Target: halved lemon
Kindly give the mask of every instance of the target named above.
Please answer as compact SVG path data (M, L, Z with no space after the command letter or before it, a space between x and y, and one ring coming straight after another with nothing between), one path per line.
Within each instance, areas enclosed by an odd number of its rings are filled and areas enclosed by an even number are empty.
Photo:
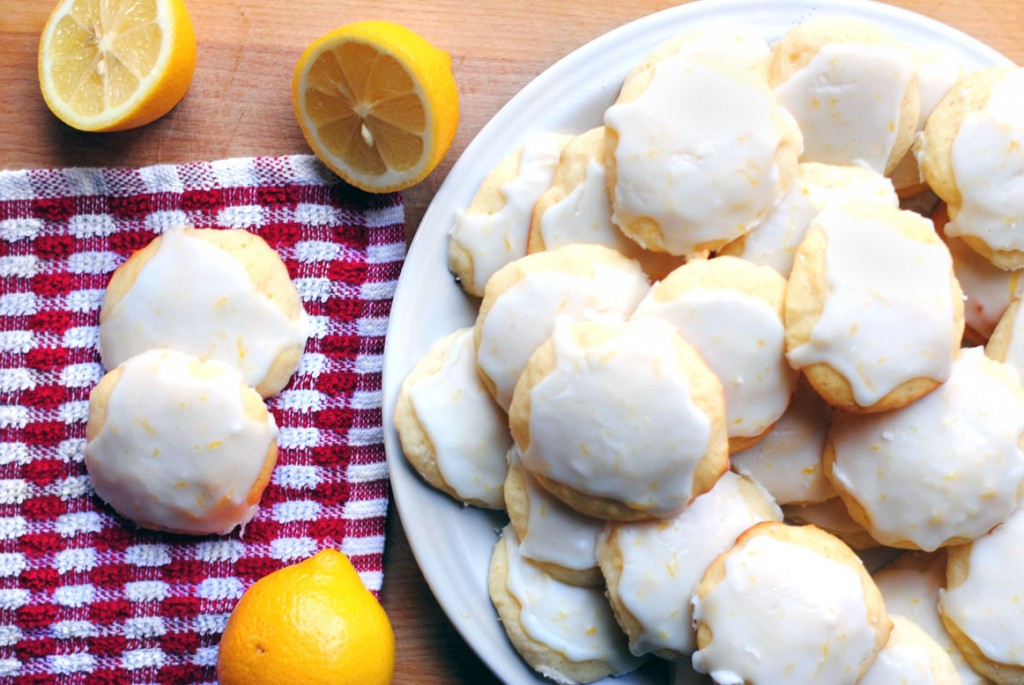
M295 113L301 130L312 150L328 167L352 185L370 192L388 192L405 189L423 180L440 162L454 138L459 112L458 94L449 55L407 28L387 21L364 21L342 26L317 39L302 53L295 70L292 92Z
M192 78L196 60L196 43L191 19L182 0L62 0L53 11L42 33L39 47L38 70L41 90L46 103L56 116L69 125L82 131L117 131L144 125L166 114L184 97Z

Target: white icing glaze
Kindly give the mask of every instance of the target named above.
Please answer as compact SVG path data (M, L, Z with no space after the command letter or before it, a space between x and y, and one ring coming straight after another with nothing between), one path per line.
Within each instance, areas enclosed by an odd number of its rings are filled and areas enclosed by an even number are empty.
M774 88L780 103L793 114L803 134L805 147L802 161L814 161L833 164L862 166L883 174L896 141L902 102L915 77L915 63L911 51L900 46L835 43L822 46L809 63Z
M923 130L927 119L949 91L963 75L965 70L963 57L957 49L947 46L934 46L927 48L916 49L918 79L917 83L920 102L920 111L916 130Z
M597 538L604 526L604 521L580 514L549 493L518 463L519 458L515 455L513 468L518 468L524 482L529 504L526 535L521 539L521 553L531 560L556 564L564 568L581 571L596 567L595 546Z
M945 556L936 554L925 567L886 567L875 573L873 577L882 595L888 611L909 618L933 638L949 655L964 685L987 685L989 681L976 672L966 661L946 630L938 611L939 592L945 583Z
M992 265L989 261L972 249L961 238L949 238L947 242L953 261L954 272L964 294L964 313L966 325L986 339L990 337L995 327L1013 299L1024 292L1024 282L1021 277L1022 271L1004 271Z
M917 63L917 85L920 103L920 109L916 129L917 133L923 131L927 119L941 100L963 74L964 70L962 55L956 50L945 46L936 46L925 49L914 49ZM890 174L894 186L900 190L924 184L925 180L919 166L916 154L911 149Z
M994 661L1019 667L1024 665L1024 630L1022 626L1021 598L1024 594L1024 575L1018 571L1024 567L1024 508L1018 508L1008 519L989 533L972 542L968 558L969 572L963 583L953 589L940 590L940 612L955 623L958 628L974 642L985 656Z
M937 683L933 672L930 654L926 648L916 643L914 635L907 624L907 620L899 616L891 616L893 628L888 641L864 674L858 685L952 685L948 683Z
M641 662L629 653L624 635L615 620L602 588L587 588L568 585L553 578L528 561L521 553L519 542L511 526L505 526L499 544L505 545L508 557L507 589L520 605L520 623L528 636L575 662L599 660L608 664L615 673L622 674L634 670Z
M994 250L1024 250L1024 121L1024 67L1012 71L993 89L986 105L979 111L967 115L952 144L952 167L963 203L945 229L948 236L975 236Z
M709 626L713 636L709 644L692 655L695 669L711 675L719 684L740 685L745 682L763 685L795 683L838 685L856 683L860 665L872 656L876 631L870 622L861 580L856 570L798 544L758 535L727 556L725 577L702 598L694 597L694 619Z
M824 501L801 505L789 505L784 508L784 512L787 518L802 524L812 524L843 539L848 536L866 533L866 529L851 517L846 506L837 495Z
M959 352L948 380L932 393L899 410L873 415L837 414L830 435L836 452L832 481L855 497L871 517L871 534L885 545L907 540L926 550L934 550L953 537L977 538L1006 517L1017 506L1017 491L1024 479L1024 455L1017 444L1024 429L1024 403L1012 388L1020 383L1011 368L986 358L981 348L966 348Z
M613 524L618 548L622 554L623 565L617 592L624 607L642 625L642 631L629 646L635 655L667 649L684 654L692 653L696 647L689 599L710 563L720 554L731 548L736 538L751 526L766 519L755 510L740 488L741 477L727 471L710 491L696 498L683 512L669 520ZM781 520L781 513L763 490L764 508L774 509L772 520Z
M824 267L827 295L820 319L814 324L809 342L789 350L788 359L797 369L823 361L849 381L856 401L862 406L872 406L900 384L917 377L945 381L958 343L954 335L954 312L951 289L951 256L942 243L924 243L905 236L880 219L857 219L845 211L845 206L824 209L808 229L820 228L826 236ZM927 220L908 212L904 215L927 225Z
M600 159L589 159L583 180L569 191L561 200L547 208L540 216L539 228L545 249L550 250L572 244L586 243L604 245L630 258L637 260L647 273L660 274L667 273L680 264L683 258L648 251L628 237L612 222L610 200L608 196L606 169Z
M617 175L613 193L613 221L623 227L645 216L659 223L666 253L681 255L695 253L708 244L721 244L744 234L760 221L778 199L780 175L775 156L781 140L772 118L779 111L769 89L756 87L756 80L746 84L681 52L658 63L647 89L634 101L612 105L605 113L605 124L619 135L614 153Z
M517 177L501 186L500 191L505 203L496 213L459 213L451 232L451 239L470 255L473 267L473 287L475 292L482 293L489 278L504 265L526 254L528 237L533 208L540 195L550 187L562 148L568 143L569 136L547 133L531 137L522 147Z
M585 177L582 183L573 188L562 200L552 205L541 215L540 230L546 248L551 249L574 243L597 243L622 251L630 242L612 222L610 202L606 191L606 176L603 164L595 160L590 160L587 165Z
M194 374L195 358L172 350L152 350L133 357L122 365L123 375L108 397L106 418L100 433L85 446L85 460L95 492L120 514L142 524L191 534L228 533L237 525L245 525L256 513L259 507L246 501L263 467L268 450L278 434L272 414L262 423L245 416L241 396L242 379L235 369L219 361L205 362L203 376Z
M287 348L304 345L307 334L307 320L304 314L297 320L291 320L253 283L241 262L225 251L181 228L174 228L163 233L156 251L139 272L136 281L115 307L110 310L100 329L100 349L104 366L109 369L146 350L158 348L176 349L204 360L215 359L223 361L240 370L247 384L254 387L262 382L279 354Z
M594 313L614 315L624 319L632 312L650 287L639 266L630 270L594 263L594 275L580 275L554 270L530 272L525 278L497 297L483 321L476 324L482 328L477 353L477 362L480 370L496 384L496 400L501 407L507 410L517 381L531 354L550 335L556 317L582 318Z
M477 372L473 344L473 328L466 328L451 342L439 372L421 380L410 388L410 398L418 419L433 446L438 469L447 484L464 499L477 500L493 507L503 506L502 488L507 471L505 455L512 442L505 414L495 403L481 381Z
M742 251L734 254L749 261L771 267L787 278L791 270L795 253L811 221L826 207L856 199L874 202L896 208L899 201L891 182L880 174L855 167L831 167L815 163L803 163L799 165L796 181L764 221L743 237Z
M731 290L694 289L668 301L657 299L658 288L656 284L637 308L634 317L653 316L672 324L697 351L722 383L726 407L727 432L730 437L755 437L768 430L787 408L796 378L796 372L787 364L784 353L784 327L780 315L762 299Z
M763 68L771 52L770 47L756 28L751 26L729 22L710 24L685 34L680 39L679 52L690 57L721 63L740 70L754 70Z
M780 504L818 502L833 496L835 492L822 470L821 457L833 410L810 386L799 384L795 392L790 406L772 430L753 446L731 456L732 467L738 472L758 481Z
M689 380L679 366L673 340L677 334L668 323L646 317L621 324L621 330L610 342L583 349L571 338L568 325L556 324L553 336L556 360L554 369L531 389L530 444L521 457L526 468L586 493L615 500L657 516L670 516L685 506L691 496L693 471L708 449L711 431L708 417L693 403Z
M1015 315L1010 323L1009 339L1006 350L1006 355L1003 361L1011 367L1017 372L1019 378L1024 382L1024 316L1020 316L1020 307L1018 307Z

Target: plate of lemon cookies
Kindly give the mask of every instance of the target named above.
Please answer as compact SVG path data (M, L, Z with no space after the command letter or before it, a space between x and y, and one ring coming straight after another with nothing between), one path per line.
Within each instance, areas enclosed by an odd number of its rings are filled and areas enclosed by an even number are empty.
M1024 670L1024 648L991 635L1024 631L1024 621L988 625L964 607L993 568L1019 558L1009 551L1024 488L1024 390L1006 339L1018 307L998 326L1015 293L1018 244L997 229L1012 218L999 199L1012 196L1019 159L991 159L1024 139L1019 72L1002 55L951 27L901 9L860 1L699 0L624 25L561 59L520 92L483 128L453 167L416 232L394 298L384 360L385 443L395 501L415 557L445 613L482 660L506 683L738 684L798 682L1009 682ZM948 568L947 591L914 574L942 621L891 612L872 574L906 554ZM976 412L955 410L971 391ZM997 453L998 464L964 455ZM999 329L988 356L981 346Z

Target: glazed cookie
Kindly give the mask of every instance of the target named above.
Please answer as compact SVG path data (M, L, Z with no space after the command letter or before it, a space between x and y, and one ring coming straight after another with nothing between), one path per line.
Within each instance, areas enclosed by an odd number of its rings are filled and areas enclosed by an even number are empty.
M100 315L100 354L107 370L148 349L171 348L206 360L221 360L240 370L246 382L266 398L277 394L287 383L298 366L307 336L307 319L298 294L280 257L262 238L242 230L172 228L135 253L113 273L105 293Z
M432 486L467 504L490 508L504 508L503 487L507 471L506 454L512 443L505 413L497 406L480 379L476 366L472 327L456 331L434 344L403 381L396 402L394 422L406 458L422 477Z
M105 375L90 393L84 459L93 489L115 511L145 528L192 535L227 534L252 520L277 459L277 426L259 394L247 385L237 370L219 360L203 361L174 350L160 349L137 354Z
M985 347L986 355L997 361L1005 363L1014 369L1024 383L1024 317L1020 316L1021 306L1021 299L1015 299L1009 306L999 322Z
M571 585L597 587L605 584L596 559L596 542L605 521L580 514L550 494L522 467L517 451L513 447L509 453L509 468L504 490L510 522L521 542L520 549L521 554L557 580Z
M795 182L764 221L747 234L726 245L718 252L722 255L730 255L773 268L785 277L789 277L795 253L811 221L828 206L854 200L874 202L894 208L898 207L899 201L891 181L877 172L850 166L837 166L808 162L799 164Z
M920 111L915 131L919 133L923 132L927 119L950 90L965 73L962 55L955 49L944 46L913 49L916 58L918 79L917 84L920 101ZM901 198L914 197L928 190L912 149L903 158L890 175Z
M576 243L591 243L605 245L631 258L636 259L651 277L657 279L683 263L683 258L645 250L632 240L626 237L612 221L603 156L605 130L603 126L588 131L572 139L562 152L551 187L539 199L534 207L527 252L533 253Z
M954 273L963 290L964 298L965 338L977 344L985 344L1012 301L1024 293L1024 274L1021 270L1005 271L994 266L989 261L973 250L961 238L947 238L946 242L953 260Z
M911 619L890 613L893 629L888 641L860 680L858 685L891 685L895 683L911 683L923 685L961 685L961 680L950 657L934 639Z
M686 32L658 46L647 54L642 61L631 70L630 76L655 67L657 63L678 54L691 58L723 65L733 69L753 73L766 79L771 51L769 44L755 27L727 20L711 23Z
M786 520L802 525L813 525L835 536L854 549L861 550L876 548L879 544L862 525L851 517L842 499L836 495L825 501L799 505L786 505L782 507Z
M525 467L544 487L577 511L600 518L627 520L671 517L699 495L710 489L729 465L721 384L690 345L666 322L647 317L624 322L611 320L571 322L559 320L550 339L535 351L515 390L510 412L510 426Z
M687 256L707 253L748 232L764 218L791 184L796 173L796 161L802 148L800 132L789 113L780 106L761 75L723 63L690 54L676 46L658 49L626 78L615 104L605 111L605 160L614 221L628 236L649 250Z
M501 407L508 408L516 382L535 348L549 337L556 317L577 318L602 313L625 319L649 290L649 283L639 264L604 246L575 244L521 258L502 268L489 282L476 320L474 336L479 371L486 386Z
M798 383L789 407L770 432L750 448L731 455L731 465L734 470L759 482L775 499L780 505L821 502L835 495L834 489L822 471L821 458L833 409L804 381Z
M935 391L906 407L886 413L867 415L836 413L824 451L824 468L854 519L867 528L875 539L891 547L929 550L965 543L993 528L1016 508L1024 491L1024 453L1020 450L1024 432L1024 389L1012 368L985 357L981 348L965 348L958 353L948 380Z
M713 562L698 585L692 600L698 647L692 658L696 671L711 674L717 683L793 683L838 685L855 684L890 637L891 626L881 595L859 559L842 541L812 526L799 527L768 521L754 526L739 537L734 547Z
M883 596L887 609L894 614L905 616L913 621L936 641L951 659L963 685L987 685L990 681L984 678L969 665L957 647L943 624L938 608L940 590L945 587L947 559L945 549L935 553L907 552L902 554L889 564L874 573L873 577Z
M512 644L527 663L540 674L560 684L589 683L613 675L621 675L635 670L644 661L630 654L625 636L617 624L602 589L573 586L555 579L530 562L522 555L518 538L511 526L506 526L493 550L489 568L488 583L489 594Z
M916 154L927 183L947 204L951 220L944 228L947 235L962 237L972 249L976 250L1000 269L1024 268L1024 229L1020 219L1024 206L1018 184L1024 171L1024 99L1024 67L992 67L970 73L958 82L930 116L923 134L918 140Z
M784 359L785 336L782 315L786 282L776 271L737 258L725 256L709 260L694 260L675 270L651 289L634 313L634 318L653 317L669 322L696 350L723 384L730 452L734 453L749 447L769 431L787 409L798 375Z
M1024 682L1024 619L1020 609L1020 598L1024 592L1024 574L1019 573L1024 566L1024 508L1018 508L1007 520L985 535L968 544L948 549L947 589L940 591L939 611L945 625L957 646L975 670L999 685L1018 685Z
M609 522L599 539L597 555L607 584L608 596L618 621L629 637L631 651L637 655L651 653L668 659L678 659L693 652L696 647L690 604L690 597L707 568L716 557L730 548L741 533L759 522L771 520L781 521L781 513L769 494L752 481L727 471L711 490L697 497L689 507L673 518L665 521Z
M540 195L550 187L561 150L572 137L566 134L545 133L533 137L498 164L485 178L465 212L459 214L451 232L448 254L448 267L466 292L475 296L483 296L486 284L490 277L506 264L525 255L533 207Z
M849 412L876 412L896 409L932 391L948 377L954 354L959 347L964 327L962 294L953 273L950 252L937 237L929 221L912 212L861 202L851 202L827 208L813 221L796 255L786 294L785 311L787 359L796 368L801 369L815 389L830 403Z
M852 17L823 16L807 20L788 32L773 48L769 80L781 105L791 112L797 121L804 138L802 161L861 166L885 175L894 169L911 147L920 109L915 60L913 52L884 29L872 23Z

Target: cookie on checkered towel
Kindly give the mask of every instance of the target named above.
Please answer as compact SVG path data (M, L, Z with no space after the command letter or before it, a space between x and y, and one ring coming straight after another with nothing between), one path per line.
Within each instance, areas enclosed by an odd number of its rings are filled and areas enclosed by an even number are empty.
M257 514L259 501L277 460L277 425L258 393L248 387L235 369L217 360L204 362L175 350L161 349L137 354L104 376L90 394L85 463L95 492L120 514L145 528L195 535L226 534L250 521Z
M112 369L132 356L153 348L172 348L203 359L218 359L239 368L248 384L266 398L277 394L287 383L298 366L307 336L307 319L297 291L282 260L262 238L243 230L181 228L169 230L135 253L115 271L107 287L100 317L100 349L105 368Z

